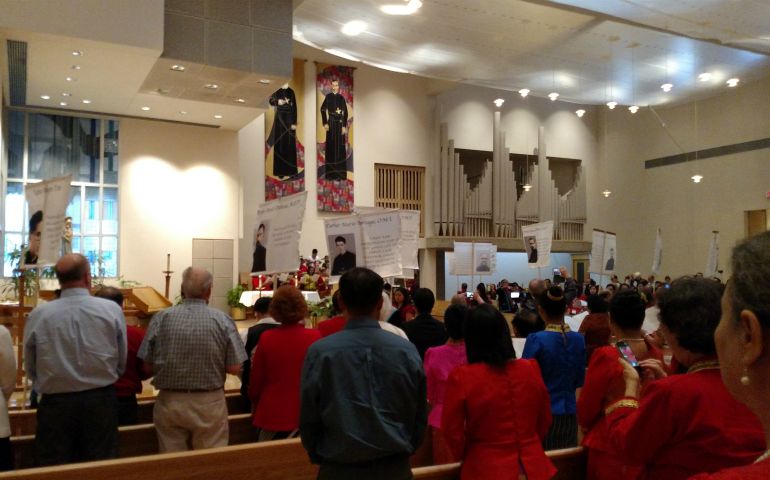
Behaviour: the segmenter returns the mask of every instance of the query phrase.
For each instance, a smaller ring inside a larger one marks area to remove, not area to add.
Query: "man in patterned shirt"
[[[156,314],[150,325],[138,355],[144,362],[148,374],[154,374],[153,385],[160,390],[153,413],[160,451],[169,452],[226,446],[228,442],[227,408],[223,389],[226,373],[237,375],[246,357],[244,347],[233,322],[227,315],[206,305],[211,295],[212,275],[204,269],[189,266],[183,273],[182,287],[183,303]]]

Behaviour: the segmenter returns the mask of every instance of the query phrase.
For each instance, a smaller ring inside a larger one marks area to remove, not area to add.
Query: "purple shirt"
[[[432,407],[428,419],[428,425],[437,428],[441,428],[441,420],[447,380],[451,372],[455,367],[467,364],[467,359],[465,345],[461,344],[452,345],[447,344],[441,346],[429,348],[426,352],[424,362],[424,366],[427,382],[427,398]]]

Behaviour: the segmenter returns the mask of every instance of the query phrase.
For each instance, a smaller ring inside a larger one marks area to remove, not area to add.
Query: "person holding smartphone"
[[[624,463],[617,454],[614,446],[609,437],[604,411],[610,405],[622,397],[625,387],[623,376],[623,366],[617,361],[621,358],[635,365],[650,358],[662,360],[662,351],[644,338],[641,328],[645,317],[645,308],[644,301],[638,293],[630,290],[619,293],[613,297],[609,306],[609,333],[615,338],[615,343],[594,349],[591,355],[584,385],[577,403],[578,422],[584,434],[582,444],[588,452],[588,478],[595,480],[613,480],[619,478],[635,478],[641,467]],[[590,297],[591,304],[597,300],[602,301],[598,296]]]

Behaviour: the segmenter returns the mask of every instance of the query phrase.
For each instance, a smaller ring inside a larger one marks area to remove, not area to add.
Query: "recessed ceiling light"
[[[92,103],[91,100],[87,99],[83,99],[81,103],[88,104]]]
[[[210,83],[204,85],[204,88],[212,90],[215,90],[219,88],[219,86],[218,84]]]
[[[553,93],[549,93],[548,96],[551,100],[552,101],[556,101],[559,96],[559,93],[555,92],[551,92]]]
[[[740,81],[740,79],[738,78],[731,78],[727,80],[726,83],[728,86],[729,87],[736,87]]]
[[[607,107],[612,110],[613,109],[617,106],[617,102],[613,101],[607,102]]]
[[[633,105],[628,107],[628,110],[633,114],[637,113],[637,112],[639,109],[640,108],[636,105]]]
[[[64,92],[63,91],[62,96],[67,97],[71,96],[72,95],[68,92]]]
[[[582,118],[586,112],[584,109],[579,109],[574,113],[580,118]]]
[[[175,64],[171,66],[170,69],[174,71],[183,72],[186,70],[186,67],[182,65],[178,64]]]
[[[673,88],[673,84],[669,83],[665,83],[661,85],[661,89],[665,92],[669,92]]]
[[[82,66],[75,64],[71,66],[71,69],[74,70],[80,70]]]
[[[188,112],[183,110],[178,112],[180,113],[178,114],[183,115],[187,115],[188,113]]]
[[[215,114],[214,117],[216,119],[222,119],[223,117],[223,116],[219,114]]]
[[[63,101],[58,103],[60,104],[58,105],[63,106],[67,106],[68,104],[68,103]]]
[[[496,106],[497,107],[499,108],[504,104],[505,100],[501,98],[498,98],[493,101],[493,102]]]
[[[354,20],[344,24],[341,29],[342,33],[349,36],[356,36],[360,34],[366,30],[367,26],[365,22],[358,20]]]
[[[698,77],[699,81],[704,82],[711,80],[712,76],[712,74],[708,72],[705,72],[698,75]]]
[[[75,78],[71,77],[67,76],[69,77],[67,77],[64,79],[68,82],[72,82],[75,81]]]
[[[152,109],[148,106],[143,106],[142,105],[141,110],[145,111],[149,111]]]
[[[259,83],[267,85],[271,83],[271,80],[267,79],[261,79],[260,78]]]
[[[422,1],[418,0],[410,0],[406,5],[402,4],[389,4],[381,6],[380,9],[382,12],[391,15],[410,15],[416,13],[420,9],[422,5]]]
[[[83,54],[83,52],[79,50],[73,50],[72,53],[73,56],[82,56]]]
[[[602,192],[602,195],[606,198],[608,198],[611,194],[612,192],[606,189]]]
[[[524,185],[523,186],[523,190],[528,192],[532,189],[532,185],[528,183]]]
[[[41,95],[40,98],[44,100],[49,100],[51,97],[48,95]]]
[[[242,98],[237,98],[233,101],[236,103],[242,104],[246,103],[246,100]]]
[[[158,88],[157,87],[156,92],[161,95],[166,95],[170,93],[170,90],[165,88]]]
[[[694,183],[700,183],[704,176],[697,174],[691,177]]]
[[[523,98],[527,97],[530,92],[530,90],[525,88],[521,89],[518,92],[522,98]]]

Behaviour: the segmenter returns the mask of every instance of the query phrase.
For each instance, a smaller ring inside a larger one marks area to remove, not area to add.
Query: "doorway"
[[[762,210],[745,211],[746,238],[750,237],[768,230],[767,215],[767,210],[762,209]]]

